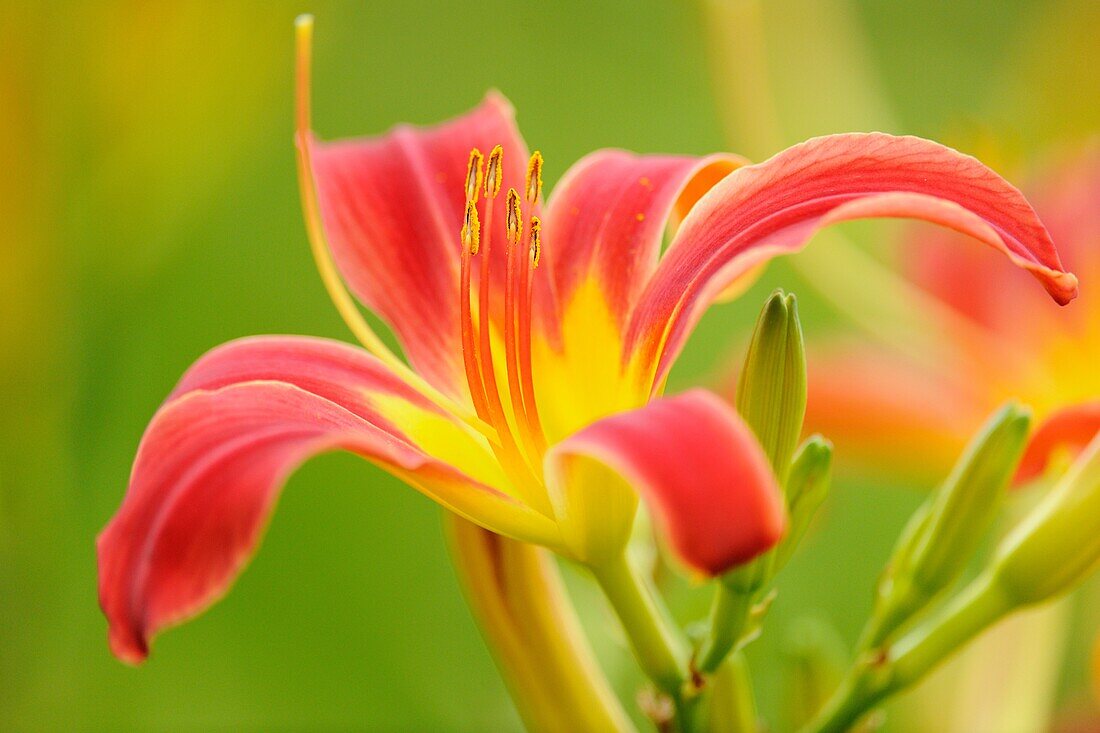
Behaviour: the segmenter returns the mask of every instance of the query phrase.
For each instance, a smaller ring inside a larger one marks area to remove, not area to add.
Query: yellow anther
[[[495,198],[498,194],[502,184],[502,161],[503,151],[502,146],[496,145],[492,150],[489,156],[486,168],[485,181],[485,192],[487,196]]]
[[[543,182],[542,177],[543,158],[540,151],[535,151],[532,155],[528,162],[525,180],[525,192],[526,198],[529,203],[534,204],[540,196]]]
[[[530,245],[530,259],[532,268],[538,268],[541,251],[541,220],[537,217],[532,217],[530,222],[531,232],[530,236],[531,240]]]
[[[476,255],[478,251],[480,242],[480,225],[479,218],[476,206],[473,201],[467,201],[464,222],[461,232],[461,237],[463,245],[467,248],[471,255]]]
[[[510,243],[518,243],[522,229],[522,216],[519,193],[513,188],[509,188],[507,196],[506,227],[507,238]]]
[[[470,152],[466,177],[466,201],[476,203],[478,199],[483,172],[482,168],[483,160],[483,156],[479,149],[473,148]]]

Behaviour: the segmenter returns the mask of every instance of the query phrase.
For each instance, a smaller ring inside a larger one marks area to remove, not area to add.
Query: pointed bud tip
[[[781,312],[785,314],[788,306],[787,295],[781,288],[776,288],[769,296],[765,304],[763,311],[765,314],[775,312]]]
[[[798,453],[798,457],[805,455],[807,460],[822,461],[831,461],[834,451],[834,447],[831,441],[819,434],[815,433],[806,439],[800,448]]]
[[[777,288],[765,303],[754,330],[739,381],[736,402],[739,411],[760,439],[781,482],[785,477],[802,429],[806,398],[806,371],[802,332],[793,296]]]

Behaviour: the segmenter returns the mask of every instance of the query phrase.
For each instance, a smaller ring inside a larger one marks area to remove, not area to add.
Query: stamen
[[[509,188],[507,196],[506,225],[506,232],[508,241],[513,244],[518,244],[520,235],[522,230],[522,216],[519,195],[514,188]]]
[[[524,297],[525,301],[521,307],[518,320],[519,334],[519,369],[527,430],[532,438],[539,455],[543,454],[548,446],[538,410],[533,381],[531,332],[533,309],[533,289],[531,279],[532,271],[537,268],[541,249],[541,219],[532,215],[530,222],[529,267],[521,267],[519,291]]]
[[[497,145],[491,151],[486,168],[484,186],[486,195],[491,198],[495,198],[498,194],[502,184],[502,178],[503,174],[502,163],[503,150],[501,145]]]
[[[531,267],[534,269],[538,267],[541,253],[541,220],[537,217],[532,217],[531,224],[531,241],[529,250]]]
[[[462,229],[463,249],[461,257],[460,284],[460,312],[462,347],[464,366],[467,382],[477,416],[484,421],[489,421],[489,411],[486,399],[484,385],[478,364],[478,348],[474,332],[471,302],[471,282],[472,258],[476,252],[480,229],[477,218],[476,208],[472,202],[467,202],[466,223]]]
[[[542,177],[543,158],[540,151],[536,150],[530,158],[527,167],[525,181],[525,193],[527,201],[532,205],[536,203],[540,196],[543,182]]]
[[[503,449],[500,454],[502,463],[526,498],[540,509],[549,509],[544,492],[540,489],[538,480],[532,475],[530,467],[525,461],[507,421],[496,379],[491,338],[491,319],[492,251],[491,247],[493,205],[499,186],[494,191],[489,185],[500,169],[501,149],[498,145],[490,155],[486,171],[486,195],[484,215],[486,223],[482,245],[479,291],[479,358],[489,422],[496,430]]]
[[[473,148],[470,153],[466,177],[466,198],[467,202],[477,203],[479,197],[483,171],[482,167],[483,163],[483,157],[481,152],[477,148]]]
[[[479,357],[491,422],[501,435],[510,434],[500,400],[495,374],[491,340],[491,287],[492,283],[491,270],[492,255],[491,246],[493,199],[487,188],[487,198],[485,204],[485,219],[487,223],[484,239],[484,250],[481,260],[479,290],[479,332],[480,350]],[[490,155],[487,172],[492,172],[494,155]]]
[[[524,464],[503,416],[492,368],[492,351],[481,352],[475,332],[472,314],[471,291],[472,259],[478,253],[480,238],[480,223],[474,201],[467,201],[464,222],[461,233],[463,243],[460,276],[461,335],[464,367],[471,396],[478,417],[490,424],[495,432],[489,442],[490,447],[525,499],[538,501],[539,493],[537,482]],[[483,259],[482,278],[488,278],[488,262],[490,251],[490,237],[486,231],[486,251]],[[491,223],[491,198],[486,205],[486,220]],[[488,325],[482,321],[482,333],[487,333]],[[482,353],[487,354],[487,359],[481,360]],[[482,313],[488,309],[482,305]],[[540,510],[546,509],[535,503]]]
[[[519,239],[521,231],[522,214],[519,201],[519,194],[514,188],[510,188],[507,197],[506,231],[508,236],[507,267],[505,291],[505,352],[509,392],[514,417],[530,463],[537,472],[541,466],[541,455],[530,429],[522,391],[517,336],[517,306],[521,302],[522,291],[517,292],[517,270],[524,266],[524,250]]]
[[[476,206],[474,200],[467,200],[464,221],[461,231],[461,240],[466,250],[468,250],[470,255],[477,255],[480,245],[480,224]]]

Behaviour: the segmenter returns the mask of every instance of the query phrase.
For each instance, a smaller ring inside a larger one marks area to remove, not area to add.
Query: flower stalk
[[[1100,508],[1100,436],[1096,437],[1050,494],[1000,543],[988,567],[956,596],[949,600],[943,610],[895,642],[863,652],[841,687],[815,721],[803,729],[803,733],[842,733],[883,699],[911,685],[1001,618],[1021,608],[1049,601],[1071,590],[1092,572],[1100,561],[1100,529],[1097,525]],[[926,528],[932,524],[926,520],[918,523]]]
[[[792,475],[792,458],[802,426],[806,405],[806,368],[803,337],[795,296],[776,289],[765,303],[755,328],[738,384],[736,408],[757,436],[781,485]],[[745,635],[754,607],[777,569],[778,552],[772,551],[726,574],[716,588],[709,619],[709,629],[695,660],[696,670],[705,675],[714,673]],[[824,461],[826,476],[828,459],[814,442],[800,453],[800,468],[795,473],[796,490],[786,487],[787,514],[794,516],[792,499],[814,498],[802,504],[797,521],[788,528],[787,542],[797,539],[805,529],[812,511],[804,511],[823,497],[823,490],[807,490],[811,482],[818,487]],[[785,561],[794,545],[781,551]]]
[[[631,733],[634,728],[599,667],[585,639],[574,610],[570,604],[553,557],[544,549],[498,536],[450,513],[444,514],[450,554],[466,598],[526,728],[532,732],[572,730],[596,731],[602,733]]]
[[[679,706],[682,701],[683,686],[688,677],[687,657],[688,649],[687,644],[654,590],[632,566],[624,553],[613,559],[590,567],[591,572],[620,620],[639,664],[650,680]]]
[[[959,577],[994,521],[1008,485],[1014,475],[1026,445],[1031,413],[1014,403],[1009,403],[991,417],[971,442],[944,483],[914,515],[898,543],[877,590],[874,610],[858,646],[863,651],[877,648],[910,619],[926,607]]]

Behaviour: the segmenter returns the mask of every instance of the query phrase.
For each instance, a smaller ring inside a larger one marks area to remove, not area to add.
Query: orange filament
[[[533,380],[531,330],[531,320],[533,309],[532,271],[537,268],[541,249],[541,221],[537,216],[532,216],[529,228],[529,256],[521,269],[519,289],[525,300],[518,317],[519,335],[519,360],[518,369],[521,376],[521,385],[525,410],[526,426],[540,455],[546,451],[547,443],[538,412]]]
[[[477,252],[479,247],[480,227],[476,207],[473,201],[467,201],[465,219],[461,234],[463,247],[461,261],[460,284],[460,294],[463,358],[467,381],[478,418],[488,421],[489,415],[484,386],[478,365],[478,349],[474,334],[471,307],[471,280],[472,258]]]
[[[547,446],[536,407],[531,360],[531,271],[537,266],[541,243],[541,223],[537,217],[531,217],[529,226],[524,228],[520,194],[513,188],[508,189],[504,222],[506,240],[506,264],[503,326],[505,371],[516,436],[509,422],[498,385],[492,343],[492,319],[493,209],[503,181],[503,149],[498,144],[485,159],[476,149],[471,152],[465,183],[467,200],[462,236],[461,286],[460,290],[463,358],[467,381],[477,414],[495,429],[500,442],[491,442],[491,447],[516,487],[541,508],[550,511],[544,491],[539,490],[542,456]],[[541,193],[541,156],[537,152],[528,163],[524,194],[534,207]],[[473,258],[480,255],[477,324],[473,320],[472,285]],[[476,203],[483,188],[484,192],[483,218],[479,220]]]
[[[521,388],[521,372],[517,345],[517,299],[521,294],[516,291],[517,270],[525,269],[524,255],[520,240],[522,229],[522,214],[519,201],[519,195],[513,187],[507,194],[506,232],[508,243],[505,300],[505,337],[506,359],[509,393],[517,425],[530,461],[538,470],[542,452],[536,443],[529,426],[528,409]]]
[[[464,225],[461,231],[462,249],[460,280],[461,332],[464,367],[470,392],[478,417],[491,424],[495,431],[497,440],[490,440],[490,447],[515,484],[529,498],[538,499],[538,489],[533,489],[534,481],[518,453],[518,449],[505,421],[493,372],[491,346],[481,349],[475,336],[471,305],[471,287],[472,259],[479,251],[480,225],[474,201],[467,201]],[[490,238],[486,235],[486,249],[482,277],[486,278]],[[492,214],[488,199],[486,209],[487,216]],[[482,322],[482,333],[487,333],[487,323]],[[488,358],[482,362],[481,354],[486,354]]]
[[[491,245],[493,202],[495,197],[487,195],[485,205],[485,219],[487,224],[483,241],[479,282],[479,355],[482,377],[488,402],[490,420],[503,439],[505,434],[510,435],[498,391],[493,359],[491,339],[491,264],[492,254]]]
[[[500,179],[502,149],[498,145],[490,155],[486,168],[485,201],[484,215],[487,224],[482,241],[483,251],[481,258],[479,293],[479,357],[484,390],[487,400],[488,420],[497,431],[503,449],[502,462],[520,486],[531,484],[532,478],[509,426],[500,396],[494,365],[491,337],[492,229],[493,205],[500,186],[494,182]]]

